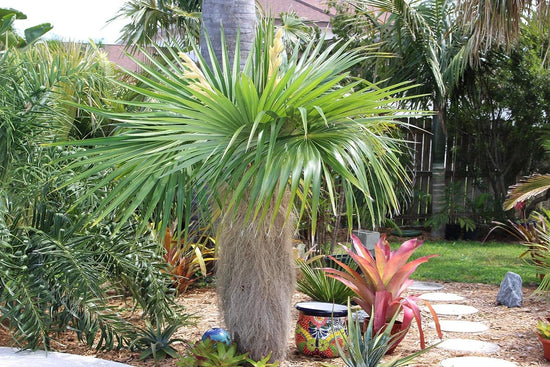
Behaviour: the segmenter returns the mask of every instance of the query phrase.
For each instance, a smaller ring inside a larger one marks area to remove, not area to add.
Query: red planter
[[[542,345],[545,359],[549,360],[550,362],[550,339],[543,338],[540,334],[537,334],[538,337]]]

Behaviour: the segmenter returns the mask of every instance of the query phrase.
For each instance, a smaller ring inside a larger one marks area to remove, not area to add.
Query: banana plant
[[[53,27],[50,23],[43,23],[28,28],[24,30],[24,37],[19,36],[14,32],[13,25],[14,21],[18,19],[25,19],[28,17],[23,13],[13,9],[0,8],[0,51],[7,49],[10,47],[16,47],[20,48],[28,46],[36,41],[45,34],[50,31]]]

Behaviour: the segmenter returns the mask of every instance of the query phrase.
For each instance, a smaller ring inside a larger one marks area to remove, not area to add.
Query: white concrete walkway
[[[36,352],[26,351],[19,351],[18,349],[6,347],[0,347],[0,366],[3,367],[131,367],[130,365],[99,359],[93,357],[54,352],[34,351]]]

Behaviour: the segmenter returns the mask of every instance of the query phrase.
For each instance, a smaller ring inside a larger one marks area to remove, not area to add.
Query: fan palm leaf
[[[404,84],[382,88],[359,79],[343,83],[349,76],[345,71],[363,59],[358,52],[345,52],[345,45],[333,45],[326,49],[311,43],[303,53],[293,52],[284,64],[280,63],[270,72],[269,64],[281,55],[273,55],[267,47],[273,44],[273,34],[264,32],[265,40],[258,40],[242,72],[231,66],[227,57],[211,66],[199,55],[198,66],[176,49],[163,54],[163,62],[159,63],[149,54],[150,64],[140,63],[146,75],[130,73],[146,87],[125,86],[146,97],[146,101],[126,103],[140,112],[114,113],[98,110],[94,111],[120,121],[115,134],[109,137],[69,143],[75,145],[93,145],[94,149],[76,153],[75,157],[86,157],[86,161],[74,160],[68,167],[89,166],[87,170],[75,177],[74,182],[109,168],[113,171],[97,185],[96,190],[110,182],[117,183],[97,212],[96,222],[116,210],[124,221],[139,208],[150,219],[168,221],[153,208],[171,206],[178,198],[175,193],[192,189],[202,199],[209,197],[225,203],[227,209],[234,208],[246,194],[254,205],[249,208],[248,217],[262,216],[261,210],[269,205],[273,197],[279,205],[287,187],[293,199],[299,191],[309,192],[313,214],[317,211],[322,180],[327,180],[331,198],[336,197],[332,177],[339,174],[345,181],[347,212],[351,217],[354,207],[354,199],[350,192],[354,187],[365,195],[369,206],[383,204],[394,208],[399,205],[393,188],[397,180],[408,181],[399,160],[400,141],[389,135],[401,123],[395,118],[397,113],[409,114],[395,109],[394,104],[400,100],[392,96],[409,87]],[[230,188],[226,198],[217,197],[222,185]],[[375,192],[373,182],[381,189]],[[373,223],[381,218],[370,218]]]

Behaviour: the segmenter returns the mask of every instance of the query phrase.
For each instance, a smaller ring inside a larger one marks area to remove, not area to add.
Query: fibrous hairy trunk
[[[295,270],[292,250],[293,220],[285,220],[285,214],[289,204],[287,199],[277,213],[270,212],[265,219],[247,222],[245,218],[249,204],[246,200],[242,201],[236,213],[231,211],[223,215],[218,228],[219,259],[217,265],[217,277],[218,295],[226,326],[241,353],[248,352],[251,359],[258,360],[272,352],[271,360],[281,360],[285,357],[291,321],[291,303],[295,288]]]

